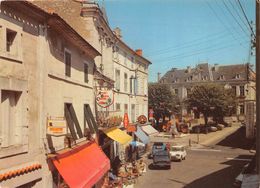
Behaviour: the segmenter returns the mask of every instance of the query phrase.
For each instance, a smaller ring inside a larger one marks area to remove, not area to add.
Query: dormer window
[[[207,76],[202,76],[202,80],[207,80]]]
[[[240,78],[240,74],[236,74],[235,79],[239,79]]]

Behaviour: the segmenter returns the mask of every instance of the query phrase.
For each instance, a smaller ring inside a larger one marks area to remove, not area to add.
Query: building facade
[[[93,140],[89,139],[89,134],[92,134],[92,139],[96,137],[97,129],[93,114],[95,110],[94,83],[95,57],[102,55],[85,40],[69,25],[59,16],[51,11],[46,11],[26,1],[19,1],[15,2],[1,2],[0,35],[1,39],[0,58],[0,117],[0,184],[4,187],[59,187],[66,182],[71,187],[82,185],[101,187],[104,176],[110,168],[110,162]],[[83,173],[78,169],[87,162],[92,163],[88,172],[83,179],[75,178],[78,172]],[[65,161],[75,159],[80,163],[72,166],[67,166]],[[84,159],[89,157],[95,152],[95,161],[99,161],[98,164]],[[66,171],[75,172],[69,175]],[[105,168],[99,168],[99,164]],[[96,169],[100,169],[97,175]]]
[[[128,45],[123,42],[120,30],[118,27],[113,31],[110,27],[104,9],[100,8],[98,4],[88,1],[79,2],[77,1],[68,0],[66,1],[54,1],[53,3],[39,2],[35,2],[35,4],[45,9],[50,9],[57,13],[65,20],[85,39],[103,55],[95,58],[95,63],[99,72],[115,82],[112,88],[114,95],[114,100],[112,105],[106,108],[97,107],[97,111],[101,113],[108,112],[109,116],[118,116],[123,117],[124,113],[128,113],[129,118],[131,122],[135,122],[139,115],[147,115],[148,107],[148,97],[147,93],[148,75],[148,67],[151,63],[142,56],[141,50],[136,51],[131,49]]]
[[[159,83],[170,85],[174,93],[182,100],[188,98],[192,88],[194,85],[204,83],[217,83],[222,85],[226,88],[232,88],[235,94],[239,101],[239,103],[236,109],[236,115],[243,117],[245,113],[246,107],[246,103],[250,101],[255,101],[256,98],[255,93],[255,75],[254,71],[250,68],[249,64],[222,65],[214,64],[216,65],[210,65],[207,63],[200,63],[195,68],[187,67],[187,69],[178,69],[174,68],[166,73],[159,81]],[[183,114],[187,113],[186,109],[183,109]]]

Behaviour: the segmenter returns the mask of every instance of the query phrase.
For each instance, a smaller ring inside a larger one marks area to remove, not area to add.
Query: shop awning
[[[149,139],[149,138],[143,131],[139,126],[137,126],[137,130],[134,134],[145,144],[148,144],[150,140]]]
[[[133,138],[126,133],[115,127],[108,129],[103,131],[107,136],[116,141],[120,143],[121,144],[125,144],[129,143],[132,139]]]
[[[148,136],[152,135],[160,133],[150,125],[144,125],[146,126],[141,126],[142,130],[148,135],[150,135]]]
[[[66,183],[71,187],[76,188],[84,188],[91,187],[100,180],[103,176],[110,168],[110,161],[99,147],[95,142],[90,142],[79,147],[62,154],[60,154],[53,158],[53,162],[55,166],[63,178]]]

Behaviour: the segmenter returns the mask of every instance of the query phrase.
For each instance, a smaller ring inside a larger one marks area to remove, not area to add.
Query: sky
[[[245,14],[249,22],[253,21],[252,28],[254,32],[255,24],[255,0],[159,0],[99,0],[100,6],[105,6],[109,24],[112,29],[118,27],[122,30],[122,40],[128,44],[133,49],[143,49],[143,56],[151,61],[152,64],[149,68],[149,81],[153,82],[157,81],[157,73],[160,72],[162,76],[168,71],[174,68],[183,69],[189,66],[193,67],[200,63],[204,63],[224,65],[231,64],[237,64],[249,62],[254,64],[254,50],[252,56],[250,48],[251,32],[248,22],[245,17]]]

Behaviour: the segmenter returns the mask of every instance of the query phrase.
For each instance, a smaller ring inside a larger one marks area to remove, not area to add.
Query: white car
[[[181,161],[185,159],[187,154],[185,147],[180,145],[175,145],[177,146],[171,146],[170,149],[170,154],[171,160],[176,160]]]

